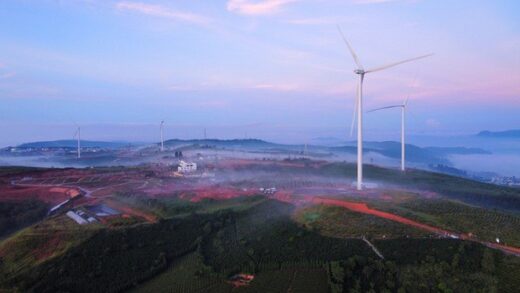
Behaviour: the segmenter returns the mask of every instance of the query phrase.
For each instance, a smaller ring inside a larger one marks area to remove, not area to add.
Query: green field
[[[9,238],[0,242],[0,283],[8,282],[11,280],[16,280],[34,268],[65,253],[71,248],[80,244],[91,237],[100,229],[99,225],[78,226],[74,221],[65,216],[57,216],[49,219],[22,230],[13,235]]]
[[[8,234],[41,220],[46,216],[49,208],[49,205],[43,202],[33,199],[27,200],[12,202],[0,202],[0,239]]]
[[[176,192],[155,197],[144,193],[146,189],[133,190],[127,186],[95,201],[110,201],[157,217],[157,221],[146,221],[131,217],[112,217],[106,225],[97,224],[80,226],[62,214],[55,215],[19,231],[0,243],[0,292],[6,290],[24,292],[343,292],[513,292],[520,287],[520,259],[474,242],[451,239],[440,239],[418,229],[374,216],[350,211],[340,207],[289,203],[262,196],[239,197],[227,200],[205,200],[194,202],[179,198]],[[473,237],[492,242],[497,237],[507,244],[520,246],[520,220],[516,205],[520,191],[489,185],[449,176],[413,170],[403,174],[395,170],[367,166],[368,179],[396,184],[362,193],[347,189],[341,196],[324,192],[323,196],[365,202],[372,208],[393,213],[424,223],[462,233],[472,233]],[[257,188],[272,181],[284,192],[320,184],[316,193],[344,186],[355,169],[351,164],[309,163],[301,166],[266,164],[247,168],[261,172],[259,177],[239,178],[229,184],[238,188]],[[24,219],[31,219],[44,209],[37,204],[28,204],[19,211],[8,204],[3,210]],[[254,280],[247,286],[234,289],[228,280],[238,273],[254,274]],[[362,239],[365,235],[385,257],[381,260]],[[169,178],[161,177],[151,180],[153,188]],[[99,173],[126,170],[122,168],[101,168]],[[141,167],[146,176],[153,176],[153,172]],[[435,195],[427,200],[424,195]],[[241,172],[240,167],[232,172]]]
[[[126,205],[155,214],[159,217],[165,219],[188,216],[194,213],[204,214],[226,210],[241,211],[246,210],[265,201],[265,197],[261,196],[255,196],[239,197],[226,200],[221,200],[205,199],[199,202],[193,202],[183,199],[178,198],[175,193],[170,197],[154,198],[150,198],[145,195],[128,192],[120,192],[111,198]]]
[[[331,206],[317,205],[298,210],[294,217],[296,221],[305,227],[326,236],[344,238],[360,238],[364,236],[368,238],[400,238],[404,236],[411,237],[427,237],[431,234],[412,227],[374,216],[353,212],[340,207]]]
[[[129,291],[134,293],[161,292],[207,292],[218,287],[224,288],[229,291],[231,287],[222,277],[212,273],[211,268],[205,266],[201,255],[196,252],[194,252],[187,255],[183,256],[176,260],[163,272],[156,277]]]
[[[379,202],[372,203],[375,207],[425,223],[440,227],[448,230],[466,234],[471,233],[475,238],[489,242],[494,242],[497,237],[504,243],[513,246],[520,247],[520,216],[515,214],[493,209],[487,209],[471,206],[457,201],[442,199],[427,199],[417,198],[390,205]]]
[[[448,198],[462,201],[468,204],[479,206],[486,208],[494,208],[506,210],[516,213],[520,213],[520,189],[479,182],[459,177],[413,169],[407,170],[405,174],[401,171],[370,165],[364,167],[366,180],[387,183],[394,186],[398,186],[437,193]],[[356,168],[354,164],[336,163],[327,164],[314,172],[318,172],[323,176],[327,175],[334,176],[341,176],[351,178],[355,178],[356,174]]]
[[[276,201],[267,200],[246,209],[225,209],[212,213],[194,214],[179,218],[166,219],[153,224],[146,223],[115,229],[97,229],[95,233],[89,235],[74,225],[72,237],[58,250],[41,260],[26,259],[29,252],[52,240],[53,231],[64,231],[68,224],[58,217],[42,226],[32,227],[9,240],[9,245],[3,242],[1,248],[11,247],[9,257],[3,258],[0,267],[3,273],[0,288],[17,288],[21,291],[119,292],[131,289],[137,292],[159,292],[163,289],[172,292],[231,292],[227,279],[237,273],[250,273],[256,276],[249,286],[231,290],[239,292],[288,292],[319,292],[331,290],[335,292],[364,292],[368,290],[394,292],[401,290],[412,292],[453,288],[455,292],[491,292],[504,288],[503,292],[517,284],[517,275],[520,271],[520,264],[517,260],[479,244],[450,239],[406,238],[382,239],[372,241],[385,257],[384,261],[379,259],[362,240],[328,237],[293,220],[294,206]],[[312,224],[325,217],[324,224],[333,219],[327,217],[339,216],[342,221],[372,221],[345,213],[338,210],[319,207],[302,212],[301,216]],[[43,228],[48,232],[37,234],[27,232]],[[39,242],[25,237],[39,237],[50,235]],[[370,224],[376,233],[381,226]]]

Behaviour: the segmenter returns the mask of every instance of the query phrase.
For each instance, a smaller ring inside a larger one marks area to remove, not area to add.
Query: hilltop
[[[222,147],[277,147],[282,145],[278,144],[269,142],[259,139],[186,139],[188,140],[180,139],[170,139],[163,142],[167,146],[174,146],[187,144],[196,145],[208,145]]]
[[[347,292],[358,288],[361,293],[371,290],[418,292],[427,283],[431,292],[441,283],[458,292],[506,291],[519,286],[520,260],[507,253],[520,255],[519,215],[520,209],[520,190],[481,183],[456,177],[411,169],[406,172],[369,165],[365,166],[365,179],[378,186],[358,192],[352,185],[356,172],[355,164],[304,159],[243,159],[197,160],[195,153],[184,155],[196,161],[201,172],[183,176],[172,175],[172,166],[157,163],[130,167],[63,169],[0,169],[0,210],[7,211],[0,220],[19,231],[5,230],[6,239],[0,242],[0,290],[87,292],[240,292],[250,290],[254,292]],[[243,288],[233,287],[243,283]]]
[[[54,141],[43,141],[24,143],[17,146],[17,148],[77,148],[77,140],[56,140]],[[97,148],[116,149],[126,147],[133,144],[126,142],[115,142],[99,141],[81,140],[81,146],[89,148]]]
[[[478,137],[491,138],[520,138],[520,129],[513,129],[515,130],[497,131],[496,132],[490,131],[482,131],[477,134]]]

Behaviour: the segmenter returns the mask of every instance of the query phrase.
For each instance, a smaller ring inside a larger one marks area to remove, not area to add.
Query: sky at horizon
[[[409,131],[416,135],[463,135],[485,130],[504,130],[520,127],[520,1],[343,0],[311,0],[119,1],[83,0],[69,1],[47,0],[4,0],[0,7],[0,146],[36,140],[71,138],[76,123],[92,130],[85,133],[91,139],[150,141],[158,134],[148,132],[162,120],[166,121],[170,137],[199,138],[204,127],[218,137],[254,137],[282,141],[304,141],[316,137],[348,137],[354,103],[356,77],[353,72],[354,64],[336,28],[339,24],[367,68],[432,52],[433,57],[367,75],[365,91],[365,110],[400,103],[409,95],[410,99]],[[365,127],[371,139],[399,139],[399,113],[397,109],[365,115]]]

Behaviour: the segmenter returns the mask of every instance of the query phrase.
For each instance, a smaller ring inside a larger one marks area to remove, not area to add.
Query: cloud
[[[323,17],[321,18],[308,18],[290,19],[286,21],[287,23],[297,25],[329,25],[336,24],[339,22],[336,18],[328,17]]]
[[[123,1],[116,4],[117,9],[137,12],[151,16],[166,18],[177,21],[195,24],[205,24],[209,23],[209,19],[203,16],[197,14],[175,10],[171,8],[159,5],[154,4],[150,4],[138,2],[133,2]]]
[[[416,2],[419,0],[353,0],[351,1],[355,4],[377,4],[395,2]]]
[[[229,107],[229,103],[227,101],[219,100],[206,100],[202,101],[196,102],[193,104],[198,107],[211,108],[225,108]]]
[[[250,0],[229,0],[227,3],[227,7],[228,11],[246,15],[267,15],[276,13],[280,11],[282,7],[293,2],[296,2],[300,0],[268,0],[258,1],[254,2]]]
[[[183,85],[172,85],[167,87],[167,90],[172,91],[190,91],[195,90],[195,88],[191,86]]]
[[[300,89],[301,89],[301,87],[295,84],[258,84],[251,87],[254,89],[264,90],[279,91],[285,92],[288,91],[296,91]]]
[[[431,118],[427,119],[425,123],[426,123],[426,127],[427,126],[430,128],[439,128],[441,124],[440,122],[435,119]]]
[[[1,73],[0,71],[0,80],[5,79],[11,78],[12,77],[16,75],[14,72],[5,72]],[[8,68],[4,65],[5,64],[0,62],[0,69],[4,69]]]
[[[15,74],[14,72],[10,72],[6,73],[0,74],[0,79],[5,79],[10,78],[16,75]]]

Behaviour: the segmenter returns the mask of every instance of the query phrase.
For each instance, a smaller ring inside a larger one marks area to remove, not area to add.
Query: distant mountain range
[[[457,155],[476,154],[492,154],[492,153],[486,150],[478,148],[456,147],[425,147],[424,149],[436,154],[447,155]]]
[[[185,147],[194,146],[214,148],[212,147],[252,151],[261,151],[292,154],[302,153],[305,148],[302,144],[289,145],[274,143],[258,139],[191,139],[187,140],[177,139],[165,140],[165,146]],[[477,148],[455,147],[421,147],[407,143],[407,160],[411,162],[422,164],[437,164],[450,165],[449,155],[455,155],[484,154],[491,154],[488,151]],[[401,144],[395,141],[373,142],[368,141],[364,143],[365,152],[371,152],[378,153],[386,157],[397,159],[401,157]],[[316,155],[331,155],[334,153],[345,153],[356,154],[356,148],[355,142],[344,142],[338,146],[322,145],[313,144],[306,147],[308,151]],[[73,149],[77,147],[77,140],[57,140],[55,141],[45,141],[26,143],[20,145],[16,147],[21,149],[60,148],[68,148]],[[88,148],[119,149],[124,147],[141,145],[143,144],[132,144],[125,142],[115,142],[93,141],[81,140],[81,147]],[[328,140],[332,142],[333,138]]]
[[[55,141],[44,141],[25,143],[17,146],[17,148],[77,148],[77,140],[57,140]],[[136,144],[131,144],[127,142],[115,142],[95,141],[81,140],[81,146],[88,148],[95,148],[116,149],[126,147],[130,145],[134,145]]]
[[[346,141],[343,139],[342,139],[335,137],[316,137],[311,140],[312,143],[314,144],[328,146],[340,146],[344,145]]]
[[[482,131],[477,134],[478,137],[495,138],[520,138],[520,129],[516,129],[514,130],[500,131],[496,132],[490,131]]]
[[[476,148],[456,147],[420,147],[410,144],[406,144],[406,156],[408,161],[427,164],[449,164],[448,156],[457,154],[458,155],[462,154],[466,155],[473,154],[492,154],[485,150]],[[399,142],[391,141],[386,141],[384,142],[365,142],[364,147],[366,152],[376,152],[391,158],[401,158],[401,145]],[[357,150],[355,146],[342,146],[340,147],[331,147],[331,151],[340,151],[353,153]]]
[[[258,139],[192,139],[188,140],[176,139],[171,139],[164,142],[166,146],[173,146],[189,144],[190,145],[207,145],[219,147],[243,147],[256,148],[277,147],[284,146],[284,145],[273,143]]]

